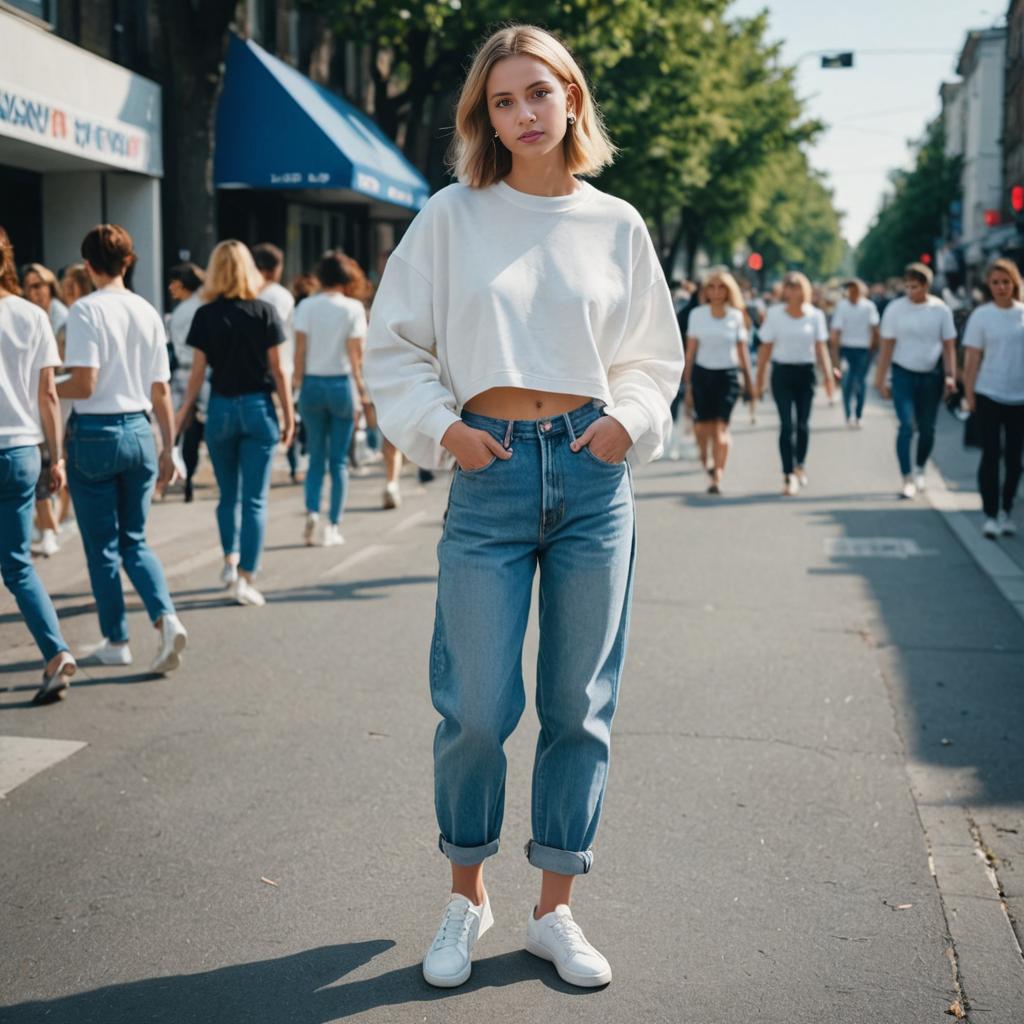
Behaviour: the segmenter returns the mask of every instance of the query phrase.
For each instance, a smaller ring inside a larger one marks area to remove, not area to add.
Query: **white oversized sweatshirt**
[[[642,464],[661,452],[670,428],[669,404],[677,392],[683,365],[682,348],[673,303],[645,223],[632,206],[583,182],[571,196],[544,197],[521,193],[502,182],[482,189],[454,183],[434,195],[412,223],[389,260],[372,307],[364,371],[384,435],[419,466],[449,466],[452,458],[439,443],[467,401],[488,389],[501,386],[574,394],[600,400],[634,440],[629,461]]]

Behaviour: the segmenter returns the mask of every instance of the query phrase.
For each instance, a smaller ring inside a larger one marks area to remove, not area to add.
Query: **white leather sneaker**
[[[596,987],[608,984],[613,977],[607,959],[587,941],[580,927],[574,920],[569,906],[561,904],[553,911],[537,920],[531,910],[528,922],[525,948],[534,955],[552,962],[561,978],[568,983],[582,987]]]
[[[345,541],[337,524],[327,524],[324,529],[323,542],[323,546],[327,547],[344,545]]]
[[[132,664],[132,654],[128,644],[115,644],[104,638],[103,642],[85,648],[77,660],[80,665],[98,664],[108,666],[127,666]]]
[[[307,513],[305,523],[303,537],[306,546],[313,546],[315,542],[315,536],[320,516],[316,513]]]
[[[912,478],[908,476],[904,478],[904,482],[900,492],[900,497],[907,500],[914,499],[917,494],[917,488]]]
[[[238,570],[237,565],[231,562],[224,562],[220,576],[220,581],[225,588],[232,587],[238,578]]]
[[[985,537],[989,539],[996,539],[1000,534],[1000,528],[996,519],[988,518],[983,522],[982,532]]]
[[[799,494],[800,486],[795,474],[789,474],[784,477],[784,486],[782,492],[784,496],[794,496]]]
[[[927,484],[925,474],[923,470],[919,470],[915,473],[914,480],[914,484],[918,492],[925,492]]]
[[[494,924],[489,899],[485,893],[484,903],[478,906],[473,904],[463,895],[452,893],[446,905],[440,926],[434,940],[423,961],[422,968],[424,979],[433,986],[446,988],[457,987],[469,979],[472,967],[471,958],[476,941]]]
[[[64,651],[60,657],[53,673],[51,674],[44,673],[41,685],[33,698],[33,704],[45,704],[64,699],[70,686],[70,681],[77,668],[75,660],[68,651]]]
[[[245,606],[262,607],[266,602],[265,598],[244,576],[239,576],[231,588],[230,595],[237,604]]]
[[[997,521],[1001,535],[1006,536],[1015,536],[1017,531],[1016,525],[1008,512],[1004,510],[998,513]]]
[[[807,487],[809,483],[809,479],[803,466],[799,466],[794,469],[794,474],[798,482],[801,487]]]
[[[150,667],[150,671],[155,674],[168,674],[179,667],[182,653],[187,645],[187,632],[177,616],[173,614],[166,614],[161,618],[160,635],[160,641],[156,656]]]
[[[397,509],[400,505],[402,500],[401,496],[399,483],[396,481],[389,481],[385,486],[383,497],[383,509]]]

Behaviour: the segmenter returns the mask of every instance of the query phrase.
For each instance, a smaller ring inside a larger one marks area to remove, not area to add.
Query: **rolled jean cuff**
[[[473,866],[480,863],[487,858],[497,853],[500,841],[496,840],[481,846],[473,847],[459,847],[447,841],[443,835],[439,835],[439,849],[452,863],[462,866]]]
[[[589,873],[593,862],[593,854],[590,850],[578,852],[562,850],[542,845],[531,839],[525,846],[524,851],[530,864],[543,870],[565,875],[577,875]]]

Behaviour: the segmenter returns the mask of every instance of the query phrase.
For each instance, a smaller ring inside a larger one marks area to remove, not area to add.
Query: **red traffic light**
[[[1018,214],[1024,211],[1024,186],[1016,185],[1011,188],[1010,195],[1010,204],[1013,211]]]
[[[748,257],[747,264],[750,269],[756,271],[760,271],[763,267],[763,258],[760,253],[752,252]]]
[[[995,209],[986,209],[983,214],[984,218],[984,222],[987,227],[991,227],[998,226],[1001,220],[999,210]]]
[[[920,262],[926,265],[926,266],[930,266],[932,262],[932,257],[930,253],[923,253],[920,257]]]

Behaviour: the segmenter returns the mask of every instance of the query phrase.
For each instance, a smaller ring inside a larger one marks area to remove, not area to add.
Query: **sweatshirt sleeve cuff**
[[[460,417],[444,405],[433,410],[422,420],[419,428],[422,433],[431,438],[439,447],[443,437],[452,424],[460,421]]]
[[[647,412],[642,407],[629,403],[624,403],[620,405],[610,405],[605,408],[605,414],[615,418],[626,430],[634,444],[646,433],[651,429],[650,421]]]

